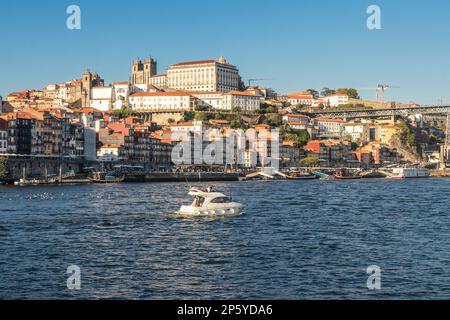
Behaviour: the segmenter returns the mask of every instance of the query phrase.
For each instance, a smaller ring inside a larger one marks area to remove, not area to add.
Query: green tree
[[[195,107],[195,111],[210,111],[211,107],[208,105],[198,105]]]
[[[194,118],[195,120],[200,121],[206,121],[210,120],[209,114],[201,112],[200,114],[200,112],[196,112]]]
[[[3,180],[7,178],[9,174],[9,171],[7,159],[3,157],[1,157],[0,160],[0,180]]]
[[[185,112],[183,116],[183,121],[188,122],[194,120],[195,113],[193,112]]]
[[[114,114],[120,118],[125,118],[131,116],[135,115],[134,114],[133,110],[129,108],[126,106],[121,106],[123,107],[119,110],[114,111],[113,114]]]
[[[271,115],[266,119],[265,123],[271,127],[281,127],[283,124],[282,116],[279,114],[274,114],[276,115]]]
[[[340,88],[336,90],[336,93],[341,94],[345,94],[349,96],[349,98],[358,99],[360,98],[357,90],[353,88]]]
[[[320,94],[322,95],[320,96],[324,96],[323,97],[331,95],[336,93],[336,91],[327,87],[326,87],[324,88],[323,88]]]
[[[311,89],[307,89],[309,90],[305,90],[309,93],[315,98],[313,99],[318,99],[319,97],[319,92],[317,90]]]
[[[288,130],[285,134],[285,140],[294,141],[300,144],[301,145],[306,145],[309,140],[310,140],[310,136],[307,130],[289,129]]]

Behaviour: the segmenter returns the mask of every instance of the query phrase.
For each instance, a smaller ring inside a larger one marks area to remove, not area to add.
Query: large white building
[[[191,95],[198,99],[196,103],[198,105],[203,106],[207,106],[215,110],[223,110],[224,106],[223,105],[223,97],[224,93],[222,92],[217,92],[200,91],[196,92],[190,92]]]
[[[323,101],[323,102],[326,107],[335,107],[349,103],[349,96],[344,94],[335,94],[333,95],[328,96],[321,98]]]
[[[167,71],[167,87],[180,90],[199,91],[220,91],[227,92],[239,90],[240,80],[239,71],[236,66],[230,64],[222,57],[218,60],[208,60],[185,62],[176,64],[169,67]]]
[[[131,95],[129,99],[129,103],[133,110],[137,111],[150,112],[178,112],[191,111],[193,108],[193,97],[189,93],[183,92],[139,92]]]
[[[167,88],[167,74],[156,74],[158,75],[151,76],[149,82],[150,82],[149,84],[161,89]]]
[[[340,136],[344,134],[343,130],[343,126],[345,123],[345,121],[341,119],[316,118],[315,120],[314,118],[314,123],[318,126],[319,130],[319,137],[322,138],[337,138],[342,137]]]
[[[255,111],[260,109],[261,102],[262,100],[262,96],[247,92],[234,91],[232,92],[228,92],[223,95],[223,110],[232,111],[237,108],[243,111]]]
[[[243,111],[254,111],[260,109],[261,102],[263,98],[261,95],[255,94],[251,92],[244,92],[236,91],[224,93],[225,92],[192,92],[191,95],[197,98],[196,105],[210,106],[214,110],[233,111],[236,107]]]
[[[109,86],[107,87],[95,87],[91,89],[91,92],[90,107],[101,111],[109,111],[112,107],[113,87]]]
[[[113,108],[116,109],[120,109],[125,105],[127,104],[129,98],[130,92],[130,86],[128,82],[115,82],[114,84],[113,82],[112,98]]]
[[[313,105],[314,101],[315,101],[314,96],[309,93],[310,92],[301,91],[288,95],[288,101],[292,106],[303,105],[309,106]]]

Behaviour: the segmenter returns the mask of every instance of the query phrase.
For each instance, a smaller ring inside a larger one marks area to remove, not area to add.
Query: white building
[[[112,107],[113,87],[107,86],[109,87],[99,87],[101,86],[92,88],[91,92],[90,107],[101,111],[109,111]]]
[[[355,142],[359,140],[359,141],[364,142],[368,139],[368,132],[369,128],[367,124],[361,123],[349,123],[343,125],[344,132],[344,136],[348,136],[350,137],[352,142]]]
[[[120,160],[119,155],[120,147],[116,145],[103,145],[97,152],[97,157],[98,161],[107,162],[111,162]]]
[[[133,110],[142,111],[149,111],[160,112],[165,111],[169,112],[173,111],[176,112],[191,111],[193,108],[193,99],[191,95],[185,92],[141,92],[139,93],[135,93],[130,96],[129,103]]]
[[[303,105],[309,106],[313,105],[313,104],[315,100],[313,95],[312,95],[308,92],[301,91],[288,95],[288,101],[292,106]]]
[[[196,103],[198,105],[208,106],[215,110],[222,110],[224,109],[223,100],[224,93],[222,92],[214,92],[202,91],[204,92],[198,91],[200,92],[190,92],[190,94],[194,97],[198,99]]]
[[[113,82],[112,100],[113,108],[116,109],[120,109],[125,105],[127,104],[129,97],[130,91],[130,87],[128,82],[115,82],[114,84]]]
[[[253,94],[254,93],[249,92],[232,91],[234,92],[228,92],[223,95],[223,105],[221,109],[231,111],[237,108],[243,111],[255,111],[260,109],[262,98],[262,96]]]
[[[335,107],[349,103],[349,96],[344,94],[335,94],[333,95],[328,96],[321,98],[323,101],[323,102],[326,107]]]
[[[222,57],[218,60],[208,60],[185,62],[170,66],[167,71],[167,87],[180,90],[199,91],[220,91],[227,92],[234,91],[239,89],[240,79],[239,72],[236,66],[230,64]]]
[[[319,137],[322,138],[340,138],[343,133],[343,125],[345,124],[345,120],[339,119],[315,118],[317,119],[314,119],[315,124],[318,126],[319,130]]]
[[[167,74],[159,74],[150,77],[150,84],[158,88],[162,89],[167,88]]]

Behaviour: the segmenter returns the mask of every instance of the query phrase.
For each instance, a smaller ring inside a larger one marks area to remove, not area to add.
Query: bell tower
[[[145,60],[144,65],[144,83],[146,84],[150,84],[150,78],[155,75],[157,74],[157,62],[151,57],[149,57]]]
[[[92,75],[90,71],[90,69],[89,69],[83,74],[82,79],[82,107],[84,108],[89,107],[90,103],[91,96],[92,82]]]

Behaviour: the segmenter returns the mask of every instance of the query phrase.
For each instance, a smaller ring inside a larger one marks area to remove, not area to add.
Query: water
[[[234,194],[234,199],[247,204],[245,216],[219,219],[184,219],[172,214],[188,199],[186,184],[134,184],[30,187],[24,188],[0,187],[0,299],[104,299],[408,299],[450,299],[450,217],[447,197],[450,193],[450,180],[423,180],[391,181],[384,180],[263,182],[219,183],[215,187]],[[369,265],[378,265],[382,270],[380,291],[369,291],[366,286],[368,276],[365,271]],[[71,291],[66,286],[68,265],[78,265],[81,269],[81,291]]]

